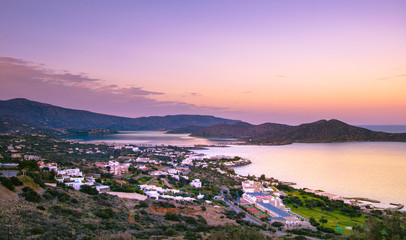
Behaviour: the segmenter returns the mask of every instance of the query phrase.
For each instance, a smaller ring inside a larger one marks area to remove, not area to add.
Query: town
[[[129,144],[84,144],[67,140],[53,139],[43,136],[7,137],[2,136],[1,166],[2,182],[7,187],[7,179],[22,175],[31,176],[36,184],[45,188],[64,188],[91,194],[104,194],[138,202],[153,201],[166,202],[172,206],[193,206],[198,209],[211,209],[218,215],[218,210],[223,209],[223,215],[230,219],[236,219],[237,223],[246,222],[253,226],[261,227],[270,236],[303,233],[310,236],[321,236],[348,233],[354,225],[337,228],[337,232],[327,226],[327,218],[322,217],[318,221],[300,209],[306,208],[327,207],[340,209],[355,222],[364,217],[362,211],[368,211],[377,214],[379,210],[370,205],[331,194],[307,189],[296,191],[290,186],[273,178],[237,175],[232,167],[250,164],[249,160],[234,156],[221,156],[207,157],[202,154],[195,154],[191,148],[168,146],[137,146]],[[227,223],[220,216],[210,220],[214,225]],[[36,169],[43,173],[45,177],[40,181],[32,172]]]

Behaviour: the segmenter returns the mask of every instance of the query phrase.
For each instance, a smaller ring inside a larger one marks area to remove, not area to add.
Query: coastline
[[[317,189],[328,189],[325,191],[333,192],[337,192],[337,195],[347,196],[347,198],[353,196],[357,196],[357,198],[365,198],[376,199],[380,201],[380,203],[372,203],[376,206],[382,208],[390,208],[389,203],[394,202],[397,204],[406,204],[398,197],[404,195],[393,195],[397,193],[389,194],[385,193],[386,199],[381,199],[375,195],[370,196],[362,194],[361,192],[352,191],[348,193],[346,193],[341,186],[341,190],[337,191],[332,188],[328,188],[318,185],[318,181],[312,183],[316,184],[309,185],[307,180],[307,183],[293,178],[289,176],[282,175],[278,175],[270,174],[270,176],[275,176],[281,179],[285,179],[288,181],[296,182],[299,188],[303,188],[310,187]],[[299,143],[284,145],[277,145],[277,148],[274,149],[278,151],[280,146],[282,148],[290,148],[290,151],[296,151],[297,146],[323,146],[327,147],[336,148],[340,146],[350,146],[354,143],[356,146],[363,145],[369,146],[370,143],[378,144],[372,146],[379,146],[383,143],[387,146],[392,146],[393,142],[341,142],[332,144],[330,143],[319,143],[307,144]],[[233,145],[226,145],[223,143],[218,145],[207,145],[195,144],[199,147],[191,147],[190,150],[193,151],[204,152],[209,151],[213,149],[218,149],[217,153],[225,151],[224,154],[231,154],[227,152],[233,151],[233,146]],[[262,148],[272,147],[276,145],[256,145],[250,144],[236,143],[234,146],[249,147],[255,148],[257,146]],[[238,173],[247,166],[249,167],[255,164],[251,164],[247,165],[239,166],[234,166],[237,172]],[[144,145],[152,146],[172,145],[174,144],[146,144]],[[109,144],[113,144],[113,142],[116,142],[116,144],[125,144],[124,142],[120,141],[109,141]],[[259,172],[250,172],[251,175],[254,174],[260,175]],[[388,196],[398,196],[397,198],[389,199]],[[106,141],[100,140],[96,142],[100,143],[104,142]],[[264,166],[262,167],[264,170],[270,167]],[[242,156],[248,158],[254,160],[249,156]],[[132,143],[136,145],[143,145],[143,144]],[[131,141],[127,141],[126,142],[131,145]],[[90,141],[79,141],[85,143]],[[333,171],[334,175],[337,171]],[[256,163],[256,160],[251,162]],[[402,142],[398,142],[394,144],[397,144]],[[268,174],[263,171],[262,173]],[[240,155],[237,152],[236,155]],[[303,161],[307,161],[304,158]]]

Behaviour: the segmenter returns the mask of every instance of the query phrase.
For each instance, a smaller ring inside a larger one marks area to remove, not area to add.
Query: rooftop
[[[291,215],[284,211],[276,207],[271,204],[267,203],[259,202],[257,203],[259,204],[270,210],[275,213],[281,216],[282,217],[290,217]]]
[[[259,192],[255,192],[253,193],[246,193],[247,195],[256,197],[265,196],[272,196],[266,193]]]

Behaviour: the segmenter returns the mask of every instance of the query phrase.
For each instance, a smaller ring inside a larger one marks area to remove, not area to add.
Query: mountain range
[[[30,126],[39,127],[45,127],[57,129],[73,130],[94,129],[105,129],[117,131],[124,130],[169,130],[192,125],[195,126],[207,127],[219,124],[233,124],[241,121],[227,119],[204,115],[170,115],[162,117],[158,116],[134,118],[121,117],[103,114],[95,113],[87,111],[64,108],[21,98],[0,101],[0,116],[4,116],[11,117]]]
[[[367,129],[350,125],[335,119],[330,120],[322,120],[311,123],[302,124],[297,126],[292,126],[284,124],[270,123],[266,123],[258,125],[253,125],[242,122],[229,125],[224,124],[216,125],[205,128],[199,128],[192,132],[191,136],[204,137],[213,137],[236,138],[252,144],[266,144],[271,145],[297,143],[349,142],[352,141],[383,141],[406,142],[406,133],[389,133],[372,131]],[[177,129],[171,132],[177,132],[181,133],[181,129]],[[194,129],[190,127],[188,129]]]
[[[267,123],[255,125],[240,121],[204,115],[174,115],[133,118],[121,117],[59,107],[47,104],[20,98],[3,101],[0,101],[0,133],[17,134],[28,134],[37,133],[55,135],[78,133],[109,133],[122,130],[169,130],[168,133],[189,133],[193,136],[202,137],[214,137],[235,138],[250,144],[270,144],[311,143],[334,142],[367,141],[385,141],[406,142],[406,133],[389,133],[372,131],[367,129],[350,125],[338,120],[324,120],[293,126],[275,123]]]

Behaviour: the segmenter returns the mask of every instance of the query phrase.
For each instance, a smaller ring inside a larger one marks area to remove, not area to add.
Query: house
[[[84,185],[92,186],[96,183],[95,182],[91,180],[89,181],[85,181],[83,177],[82,178],[76,177],[78,178],[70,178],[71,181],[74,181],[72,182],[68,182],[64,184],[67,186],[72,187],[76,190],[80,190],[81,186]],[[58,182],[60,181],[57,178]]]
[[[75,176],[82,176],[82,173],[79,168],[75,168],[77,169],[72,169],[58,170],[57,174],[60,175]]]
[[[150,198],[155,198],[157,201],[160,195],[157,191],[145,191],[144,193]]]
[[[214,198],[212,199],[217,200],[221,200],[225,199],[221,196],[214,196]]]
[[[114,174],[115,175],[120,175],[128,173],[128,169],[130,165],[130,163],[126,163],[122,164],[117,161],[113,160],[111,161],[109,161],[110,173]]]
[[[189,184],[193,187],[196,188],[201,188],[202,186],[202,182],[201,184],[200,179],[195,179]]]
[[[272,196],[266,193],[256,192],[252,192],[254,193],[247,192],[249,193],[245,193],[242,195],[242,199],[246,201],[251,204],[255,204],[258,200],[263,199],[268,199],[272,197]]]
[[[169,174],[168,173],[163,171],[156,171],[152,172],[148,175],[154,176],[158,176],[165,175],[165,176]]]
[[[167,171],[169,174],[177,174],[178,172],[178,170],[172,168],[168,168]]]
[[[11,153],[11,158],[21,158],[21,154],[19,153],[13,153],[12,155]]]
[[[184,174],[188,174],[190,170],[187,166],[176,166],[176,168],[174,168],[180,172],[180,173]]]
[[[97,187],[96,185],[96,190],[100,193],[110,192],[110,187],[105,185],[98,185]]]
[[[252,181],[253,180],[248,180],[243,182],[242,183],[242,187],[244,192],[246,193],[263,192],[264,190],[264,188],[260,182]]]

